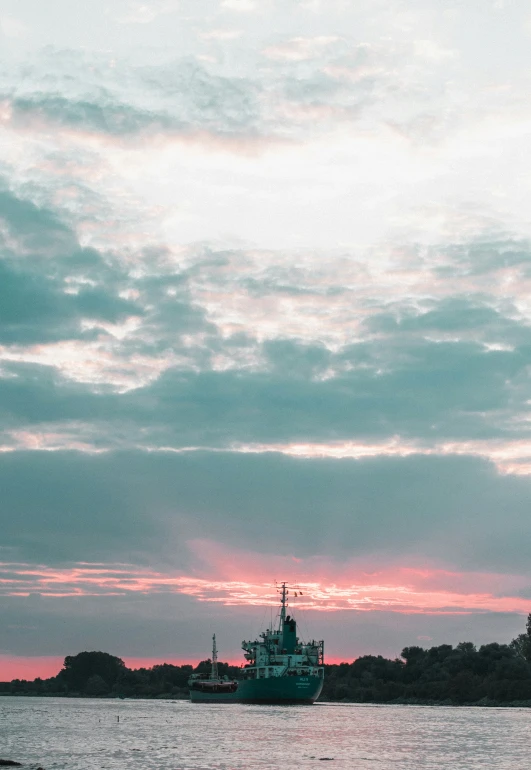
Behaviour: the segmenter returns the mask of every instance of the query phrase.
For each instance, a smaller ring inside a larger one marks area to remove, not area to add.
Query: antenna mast
[[[218,662],[217,655],[216,638],[215,633],[212,638],[213,639],[212,658],[211,679],[218,679]]]
[[[280,615],[279,630],[283,629],[286,617],[286,609],[288,605],[288,601],[287,596],[288,596],[287,583],[282,581],[279,591],[281,594],[281,606]]]

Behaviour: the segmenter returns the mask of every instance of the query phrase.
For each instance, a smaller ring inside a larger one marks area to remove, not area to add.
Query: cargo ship
[[[319,696],[323,687],[324,671],[324,641],[302,641],[298,638],[296,620],[288,614],[289,590],[287,583],[283,582],[278,589],[281,597],[277,624],[262,632],[258,640],[241,642],[245,660],[240,676],[233,680],[218,675],[216,638],[214,634],[210,674],[193,674],[189,680],[190,699],[195,703],[253,703],[276,704],[312,704]]]

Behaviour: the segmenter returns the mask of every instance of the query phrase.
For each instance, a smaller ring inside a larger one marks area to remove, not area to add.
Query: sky
[[[206,659],[214,631],[222,660],[240,661],[240,640],[252,638],[275,617],[275,579],[301,586],[294,610],[305,638],[323,638],[328,661],[351,660],[366,653],[396,657],[404,646],[509,641],[524,629],[531,602],[531,246],[531,9],[522,0],[169,0],[137,1],[0,0],[0,679],[55,675],[65,656],[93,648],[117,655],[133,666]]]

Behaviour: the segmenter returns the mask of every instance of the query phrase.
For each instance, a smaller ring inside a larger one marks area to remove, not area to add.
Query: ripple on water
[[[150,701],[16,698],[2,697],[0,701],[0,757],[17,760],[30,768],[41,766],[48,770],[130,770],[136,766],[145,770],[255,770],[261,768],[307,767],[328,766],[339,770],[369,767],[373,770],[529,770],[528,746],[530,710],[506,709],[320,704],[310,707],[259,706],[235,704],[192,704],[187,701]]]

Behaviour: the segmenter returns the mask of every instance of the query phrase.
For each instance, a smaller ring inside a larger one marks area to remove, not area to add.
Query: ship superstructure
[[[312,641],[305,643],[300,641],[297,636],[296,620],[287,614],[289,590],[286,583],[282,583],[280,588],[281,596],[281,605],[277,629],[269,629],[262,633],[258,641],[251,642],[243,641],[242,646],[244,656],[248,662],[244,669],[244,679],[259,679],[282,676],[314,676],[322,678],[324,659],[324,641]]]
[[[256,641],[242,641],[242,647],[247,663],[242,667],[241,678],[229,683],[236,688],[228,692],[229,682],[224,683],[217,675],[217,656],[213,653],[211,674],[208,680],[194,675],[190,680],[190,694],[192,701],[227,702],[304,703],[314,703],[322,690],[324,674],[324,641],[313,641],[303,642],[298,638],[296,620],[288,613],[289,589],[287,583],[283,581],[278,588],[281,601],[277,624],[264,631]],[[198,684],[209,681],[211,685]]]

